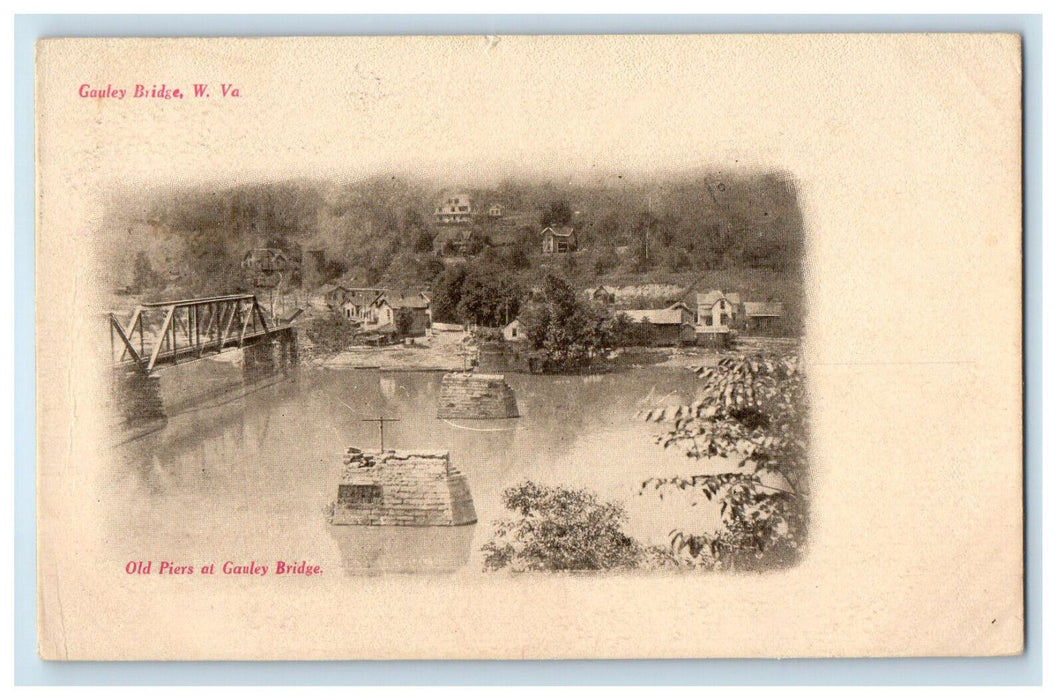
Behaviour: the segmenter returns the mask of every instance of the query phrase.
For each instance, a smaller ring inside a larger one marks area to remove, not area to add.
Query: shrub
[[[314,343],[316,354],[330,354],[340,352],[354,343],[357,335],[357,328],[339,313],[334,311],[325,316],[314,318],[306,326],[307,337]]]
[[[484,567],[489,570],[508,568],[514,571],[600,570],[637,567],[642,561],[642,548],[622,530],[626,517],[622,507],[614,503],[602,503],[588,490],[545,486],[528,481],[504,490],[504,501],[507,509],[516,512],[518,518],[496,521],[495,538],[481,548],[485,555]]]
[[[738,457],[740,470],[722,473],[647,479],[642,488],[699,490],[714,507],[719,507],[723,525],[714,532],[687,533],[674,529],[671,542],[674,556],[687,558],[696,566],[743,570],[779,567],[795,564],[805,549],[808,526],[809,471],[807,457],[808,434],[804,374],[797,355],[774,356],[757,354],[723,357],[716,366],[699,371],[705,382],[695,413],[676,419],[670,431],[659,439],[664,446],[681,448],[693,460],[717,457]]]

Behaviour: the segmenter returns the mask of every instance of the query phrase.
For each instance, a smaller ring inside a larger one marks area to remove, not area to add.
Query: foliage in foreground
[[[647,479],[642,490],[697,489],[713,506],[719,507],[723,526],[712,532],[692,533],[672,532],[672,555],[697,566],[738,570],[788,566],[794,563],[804,551],[807,534],[809,482],[807,455],[807,419],[804,375],[796,355],[775,356],[759,355],[722,357],[718,365],[698,371],[706,382],[698,400],[676,418],[670,431],[658,439],[662,445],[684,450],[694,460],[716,457],[738,458],[738,468],[724,473]]]
[[[643,559],[642,548],[623,532],[625,517],[623,509],[615,503],[601,502],[587,490],[545,486],[528,481],[504,490],[504,501],[508,510],[515,511],[516,518],[496,521],[493,540],[481,547],[485,555],[484,567],[488,570],[510,569],[516,571],[600,570],[637,567]]]

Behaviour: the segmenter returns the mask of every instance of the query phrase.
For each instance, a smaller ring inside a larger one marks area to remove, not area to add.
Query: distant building
[[[754,335],[773,336],[780,336],[784,330],[782,324],[784,313],[783,304],[778,302],[746,302],[744,306],[745,326],[747,332]]]
[[[328,308],[333,309],[339,309],[345,300],[347,291],[341,284],[331,283],[333,284],[323,285],[322,292],[323,297]]]
[[[299,266],[298,259],[277,248],[255,248],[246,252],[241,262],[244,279],[254,287],[275,287],[279,285],[286,275],[298,271]]]
[[[575,252],[578,248],[577,235],[573,227],[548,227],[542,230],[541,234],[543,242],[543,254],[549,254]]]
[[[348,320],[352,322],[359,322],[362,320],[359,318],[358,307],[350,300],[346,300],[340,305],[339,309],[342,315]]]
[[[611,304],[616,302],[616,293],[601,284],[600,286],[588,292],[590,299],[606,304]]]
[[[434,212],[437,225],[465,224],[472,222],[474,213],[472,201],[468,194],[453,194],[437,205]]]
[[[433,241],[433,247],[435,254],[439,256],[458,255],[464,255],[469,251],[473,236],[473,228],[443,227],[437,234]]]
[[[696,297],[697,313],[696,325],[699,329],[706,328],[733,328],[741,326],[742,310],[741,296],[737,294],[726,294],[718,289],[707,293],[698,293]]]
[[[329,293],[335,290],[339,286],[335,284],[323,284],[311,292],[308,300],[310,306],[322,309],[326,309],[330,308],[328,297]]]
[[[498,218],[503,216],[503,208],[500,204],[494,203],[488,207],[487,213],[489,217]]]
[[[650,344],[659,346],[670,345],[680,345],[695,342],[696,338],[694,322],[694,315],[684,304],[677,304],[667,309],[637,309],[619,310],[615,313],[619,316],[625,316],[635,324],[644,324],[651,334],[647,340]]]
[[[527,332],[523,323],[519,320],[515,319],[502,328],[502,336],[504,341],[511,342],[519,342],[527,339]]]
[[[334,288],[324,294],[327,303],[330,308],[339,310],[349,321],[365,324],[378,324],[374,302],[387,290],[375,288],[350,288],[337,284]]]
[[[373,305],[376,312],[374,323],[378,325],[396,324],[396,315],[404,308],[411,314],[412,323],[408,333],[412,336],[422,336],[431,325],[430,302],[427,294],[421,292],[414,294],[407,295],[399,293],[385,292],[374,301]]]

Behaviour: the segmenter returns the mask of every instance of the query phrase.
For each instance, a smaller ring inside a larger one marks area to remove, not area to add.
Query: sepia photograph
[[[38,611],[41,656],[46,659],[636,658],[1015,654],[1023,651],[1020,56],[1015,35],[921,35],[344,37],[243,39],[45,39],[37,43]]]

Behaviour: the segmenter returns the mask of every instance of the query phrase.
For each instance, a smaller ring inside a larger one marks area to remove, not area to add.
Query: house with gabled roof
[[[644,340],[649,344],[658,346],[671,345],[680,345],[696,341],[694,315],[686,305],[679,303],[665,309],[633,309],[617,310],[616,315],[625,317],[633,323],[641,325],[648,335]]]
[[[435,220],[438,225],[466,224],[472,222],[474,214],[474,208],[471,196],[463,193],[449,195],[437,205],[434,212]]]
[[[511,342],[519,342],[527,340],[527,330],[523,322],[519,319],[515,319],[501,329],[501,334],[504,341]]]
[[[743,303],[745,322],[745,328],[748,333],[766,336],[779,336],[783,331],[784,304],[777,302],[751,302]]]
[[[350,321],[359,323],[376,322],[373,313],[373,302],[387,290],[376,288],[357,288],[347,287],[342,284],[330,285],[330,290],[324,293],[324,297],[329,307],[339,311]]]
[[[604,285],[600,285],[596,288],[587,290],[587,293],[590,299],[606,304],[612,304],[616,302],[617,293]]]
[[[541,232],[543,254],[550,254],[575,252],[578,248],[577,234],[574,228],[570,226],[564,227],[546,227]]]
[[[718,328],[722,327],[733,328],[741,326],[742,312],[742,300],[740,295],[736,293],[728,294],[719,290],[714,290],[707,293],[697,293],[696,298],[697,314],[696,325],[699,329],[706,328]]]
[[[411,325],[407,335],[414,336],[423,336],[431,325],[430,302],[428,295],[423,292],[409,293],[386,291],[373,302],[374,314],[375,318],[374,323],[382,326],[388,324],[397,324],[397,314],[404,309],[411,315]]]

